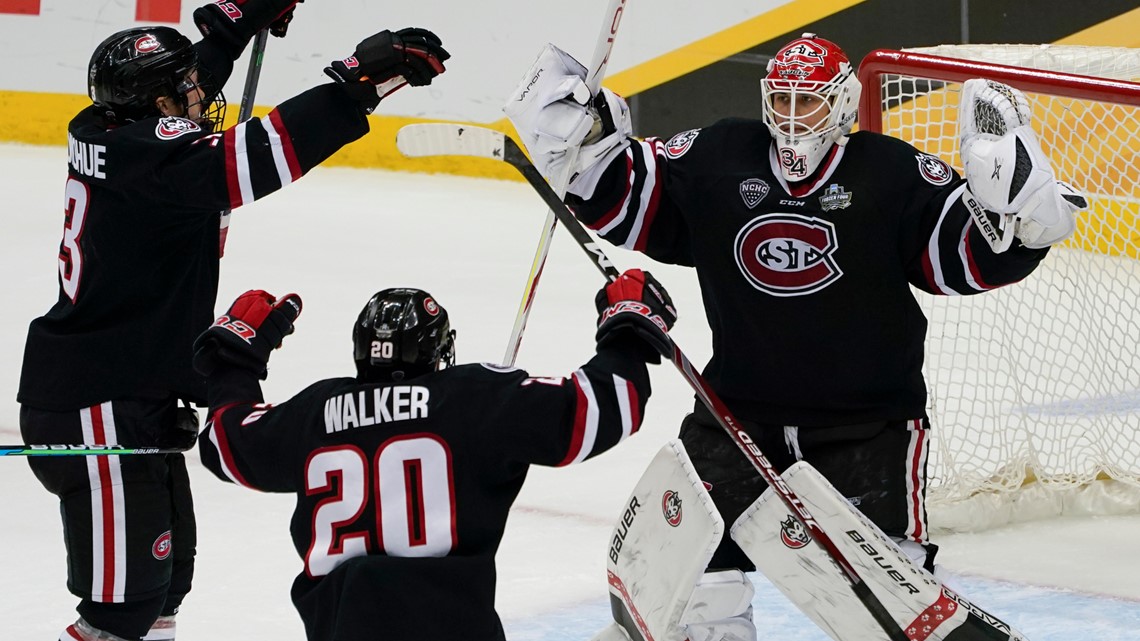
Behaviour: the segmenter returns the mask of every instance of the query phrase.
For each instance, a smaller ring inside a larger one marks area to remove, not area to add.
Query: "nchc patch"
[[[693,129],[673,135],[665,145],[665,150],[666,156],[672,159],[678,159],[689,150],[693,142],[700,133],[700,129]]]
[[[802,215],[786,213],[772,213],[759,216],[745,225],[737,235],[734,245],[736,261],[741,272],[752,286],[771,295],[782,297],[806,295],[821,290],[840,278],[844,274],[832,256],[839,247],[834,226],[828,221]]]
[[[953,179],[953,172],[949,165],[938,157],[929,154],[919,153],[916,157],[922,177],[933,185],[940,186],[948,184]]]
[[[763,180],[756,178],[749,178],[740,183],[739,190],[741,196],[744,202],[749,209],[755,208],[767,195],[770,189],[768,184]]]

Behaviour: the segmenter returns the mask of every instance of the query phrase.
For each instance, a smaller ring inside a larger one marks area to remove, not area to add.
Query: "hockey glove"
[[[289,25],[293,19],[294,15],[295,5],[286,11],[273,22],[268,27],[270,34],[275,37],[282,38],[286,36]],[[297,0],[297,4],[304,2],[306,0]]]
[[[284,36],[294,8],[300,0],[220,0],[216,2],[200,7],[193,12],[193,19],[202,35],[221,45],[229,54],[232,60],[236,60],[256,33],[266,28],[274,29],[274,35]]]
[[[267,376],[266,367],[271,351],[280,346],[283,338],[293,332],[295,319],[299,316],[302,306],[300,297],[295,294],[289,294],[278,300],[263,290],[251,290],[238,297],[225,314],[217,319],[194,343],[193,367],[202,375],[209,376],[220,366],[229,365],[249,370],[259,375],[263,379]]]
[[[367,38],[359,44],[351,57],[333,62],[324,72],[343,86],[350,94],[365,105],[366,113],[371,113],[381,99],[407,84],[414,86],[428,86],[434,78],[445,71],[443,63],[451,56],[441,45],[441,40],[429,30],[417,28],[405,28],[393,32],[386,30]]]
[[[641,347],[638,351],[647,362],[660,363],[660,356],[673,357],[673,344],[667,333],[677,319],[677,314],[667,290],[649,273],[636,268],[623,273],[614,281],[608,284],[599,291],[595,300],[599,315],[596,339],[600,348],[614,341],[635,341]]]

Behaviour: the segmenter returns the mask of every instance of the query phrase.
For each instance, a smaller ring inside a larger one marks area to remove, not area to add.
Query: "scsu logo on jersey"
[[[665,145],[665,152],[668,157],[672,159],[677,159],[687,152],[700,132],[699,128],[675,134]]]
[[[832,256],[839,246],[834,227],[830,222],[796,214],[774,213],[760,216],[749,222],[737,235],[734,246],[736,261],[743,275],[754,287],[771,295],[784,297],[804,295],[824,289],[844,274]]]
[[[939,186],[947,184],[952,180],[953,173],[949,165],[938,157],[929,154],[919,153],[916,157],[922,177],[933,185]]]
[[[168,140],[176,138],[182,135],[201,131],[200,125],[190,120],[184,118],[171,116],[160,119],[156,127],[156,136],[161,139]]]

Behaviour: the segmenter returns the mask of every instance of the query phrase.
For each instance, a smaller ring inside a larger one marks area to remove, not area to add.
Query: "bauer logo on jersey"
[[[700,133],[700,129],[693,129],[674,135],[665,145],[665,150],[666,156],[672,159],[677,159],[684,155],[690,148],[693,142]]]
[[[177,117],[161,117],[156,127],[156,134],[158,138],[165,140],[170,140],[189,133],[195,133],[201,131],[200,126],[193,121],[185,118]]]
[[[802,523],[795,519],[792,515],[788,515],[787,519],[781,522],[781,530],[780,534],[781,542],[790,549],[799,549],[804,547],[810,542],[810,538]]]
[[[668,524],[673,527],[679,526],[682,520],[682,501],[678,493],[673,490],[668,490],[663,494],[662,501],[662,511],[665,519]]]
[[[806,295],[824,289],[844,274],[832,256],[839,246],[834,227],[830,222],[801,215],[785,213],[774,213],[760,216],[752,220],[738,233],[734,245],[736,262],[743,275],[754,287],[771,295],[783,297]]]
[[[770,189],[768,184],[763,180],[756,178],[749,178],[742,182],[739,187],[740,194],[746,205],[749,209],[755,208],[767,195]]]
[[[172,550],[172,534],[169,529],[161,534],[152,544],[152,556],[157,560],[162,561],[169,557]]]
[[[919,166],[920,172],[924,179],[934,185],[939,186],[948,184],[953,179],[953,172],[948,164],[936,156],[920,153],[915,156]]]
[[[852,194],[848,193],[842,186],[835,184],[830,184],[819,198],[822,210],[829,211],[840,209],[845,209],[850,206],[852,198]]]

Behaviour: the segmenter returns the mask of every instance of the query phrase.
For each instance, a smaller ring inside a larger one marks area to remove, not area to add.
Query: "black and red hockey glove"
[[[352,96],[364,103],[369,114],[382,98],[407,84],[414,86],[428,86],[434,78],[445,71],[443,63],[451,56],[442,46],[441,39],[429,30],[417,28],[404,28],[394,32],[386,30],[369,37],[360,43],[351,57],[335,61],[324,70],[327,75],[345,86]]]
[[[595,300],[599,315],[596,337],[599,347],[605,346],[612,341],[628,341],[642,348],[638,350],[647,362],[660,363],[660,356],[672,357],[673,344],[667,333],[678,317],[668,292],[650,273],[635,268],[623,273],[614,281],[608,284],[599,291]]]
[[[238,297],[226,313],[197,338],[194,344],[193,366],[201,375],[210,376],[219,366],[228,365],[250,370],[264,379],[267,373],[266,367],[271,351],[280,346],[284,337],[293,332],[295,320],[301,312],[302,302],[297,294],[289,294],[279,299],[261,290],[250,290]]]
[[[300,0],[219,0],[213,3],[200,7],[193,12],[193,19],[202,35],[223,46],[232,59],[236,60],[256,33],[269,27],[273,34],[281,37],[285,35],[295,7]]]

